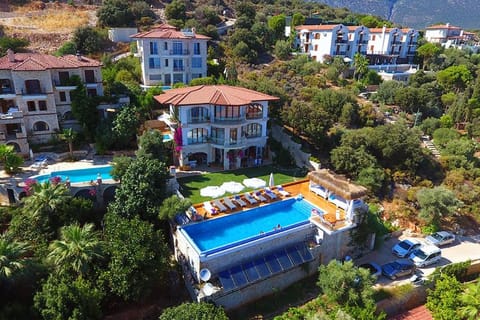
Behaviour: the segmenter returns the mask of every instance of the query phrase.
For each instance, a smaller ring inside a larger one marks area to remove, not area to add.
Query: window
[[[160,74],[150,74],[149,77],[150,80],[155,81],[161,81],[162,79],[162,75]]]
[[[93,83],[97,82],[95,80],[95,75],[93,70],[85,70],[85,82],[88,83]]]
[[[238,106],[216,106],[214,107],[215,119],[224,120],[235,120],[240,119],[241,116],[240,111],[240,107]]]
[[[242,135],[243,135],[248,138],[259,137],[261,137],[262,133],[262,125],[261,125],[257,123],[252,123],[254,124],[248,124],[248,125],[243,127],[242,130]]]
[[[194,48],[194,54],[196,55],[200,55],[200,43],[197,42],[193,44]]]
[[[164,50],[168,50],[168,43],[166,42],[164,42]]]
[[[91,89],[87,89],[87,94],[89,97],[93,97],[97,96],[97,90],[94,88],[89,88]]]
[[[183,60],[181,59],[174,59],[173,62],[173,70],[176,71],[184,71]]]
[[[203,77],[203,74],[201,73],[192,73],[192,79],[201,78]]]
[[[314,45],[314,51],[318,51],[318,45]]]
[[[314,39],[320,39],[320,35],[321,37],[320,33],[316,33],[315,32]]]
[[[208,116],[208,109],[203,107],[193,107],[190,111],[190,122],[193,123],[197,123],[206,121]]]
[[[200,128],[196,128],[191,130],[187,133],[187,142],[189,145],[192,144],[205,143],[208,135],[208,131],[206,129]]]
[[[69,77],[69,72],[65,71],[61,71],[60,73],[59,71],[59,77],[60,85],[65,85],[69,82],[70,76]]]
[[[372,35],[372,41],[375,41],[376,37],[376,35]]]
[[[35,102],[33,101],[27,101],[27,105],[29,113],[30,112],[35,112],[36,110]]]
[[[248,119],[255,119],[262,118],[263,116],[263,106],[259,104],[255,104],[247,106],[246,117]]]
[[[192,68],[201,68],[202,66],[202,58],[200,57],[193,57],[192,60]]]
[[[13,92],[10,80],[8,79],[0,79],[0,93],[11,93]]]
[[[66,93],[62,91],[60,92],[59,93],[59,97],[60,101],[65,102],[67,100],[66,97]]]
[[[152,69],[160,69],[161,65],[160,67],[160,60],[161,62],[160,58],[149,58],[149,68]]]
[[[173,77],[173,82],[176,83],[180,83],[184,82],[183,79],[183,74],[179,73],[181,74],[174,74]]]
[[[168,67],[169,65],[169,60],[167,59],[165,59],[165,67]]]
[[[212,127],[211,130],[211,137],[213,142],[217,144],[222,144],[224,143],[225,135],[225,129],[223,128],[218,128]]]
[[[152,55],[156,55],[158,54],[158,50],[157,43],[155,42],[150,42],[150,54]]]
[[[49,127],[47,123],[42,121],[37,121],[33,126],[33,131],[38,132],[45,131],[49,131]]]
[[[174,42],[173,45],[173,54],[175,55],[179,55],[183,54],[183,44],[180,42]]]
[[[37,94],[41,93],[40,82],[39,80],[27,80],[25,81],[26,93],[29,94]]]
[[[46,101],[42,100],[40,101],[38,101],[39,110],[42,111],[46,111],[47,109],[47,105]]]

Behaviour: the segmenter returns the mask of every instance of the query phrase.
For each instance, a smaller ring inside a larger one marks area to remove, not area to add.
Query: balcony
[[[416,42],[412,42],[408,43],[408,46],[417,46],[418,43]]]
[[[16,95],[14,89],[12,88],[0,88],[0,99],[14,99]]]
[[[22,98],[31,100],[34,99],[47,99],[47,91],[44,87],[43,90],[36,90],[28,91],[24,89],[21,90]]]
[[[360,45],[364,45],[368,44],[368,40],[359,40],[357,43]]]
[[[348,40],[344,39],[346,40],[342,39],[336,39],[335,42],[337,44],[347,44],[348,42]]]
[[[16,110],[10,110],[6,113],[0,113],[0,122],[5,123],[18,123],[18,119],[19,120],[23,118],[23,114],[22,111]]]
[[[189,125],[190,124],[193,124],[206,123],[210,121],[210,118],[208,117],[193,117],[188,120]]]
[[[392,45],[401,45],[402,43],[402,41],[397,40],[393,40],[392,43]]]
[[[76,88],[76,86],[68,83],[67,82],[63,82],[58,80],[54,80],[54,84],[57,89],[64,90],[75,90]]]
[[[183,66],[174,66],[173,69],[174,72],[185,71],[185,67]]]
[[[208,142],[208,138],[207,136],[203,136],[195,139],[187,139],[187,145],[190,145],[203,144]]]
[[[231,125],[238,124],[244,121],[245,121],[245,117],[242,114],[241,116],[235,117],[214,117],[214,123],[220,125]]]
[[[243,138],[236,139],[232,139],[214,138],[210,138],[209,140],[214,146],[219,147],[241,148],[246,146],[247,140],[245,137],[241,137]]]
[[[332,55],[338,56],[342,56],[346,55],[346,51],[338,51],[336,52]]]
[[[169,51],[169,55],[183,56],[191,54],[190,53],[188,49],[183,49],[185,50],[171,50]]]
[[[263,117],[263,112],[259,112],[253,113],[253,112],[251,113],[247,113],[246,115],[246,119],[249,120],[258,119],[262,119]]]

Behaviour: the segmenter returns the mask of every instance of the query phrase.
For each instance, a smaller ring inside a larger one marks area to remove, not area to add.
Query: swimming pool
[[[97,166],[88,168],[67,170],[57,171],[52,171],[51,173],[32,177],[30,178],[36,180],[41,183],[45,182],[54,177],[60,177],[64,182],[68,176],[71,183],[76,183],[93,181],[97,181],[97,177],[99,173],[103,180],[113,179],[110,173],[113,167],[109,165],[107,166]]]
[[[163,136],[163,140],[164,142],[173,140],[173,136],[172,135],[168,133],[166,135],[164,132]]]
[[[195,224],[186,225],[180,229],[182,230],[201,254],[209,254],[237,246],[266,236],[275,233],[294,228],[301,225],[308,224],[312,209],[322,212],[322,210],[314,206],[305,200],[297,200],[294,198],[255,208],[247,211],[218,218]]]

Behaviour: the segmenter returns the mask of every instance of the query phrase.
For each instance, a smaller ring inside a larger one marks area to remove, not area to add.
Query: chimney
[[[195,36],[196,28],[194,27],[192,27],[192,30],[191,28],[193,36]]]
[[[7,51],[7,55],[9,62],[15,62],[15,55],[13,50],[9,48]]]
[[[81,55],[79,51],[77,51],[76,56],[78,61],[82,61],[82,59]]]

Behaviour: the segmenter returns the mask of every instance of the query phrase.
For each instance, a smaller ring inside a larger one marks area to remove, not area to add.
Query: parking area
[[[474,260],[480,259],[480,235],[474,236],[457,236],[456,241],[452,244],[441,247],[442,257],[440,261],[434,264],[424,268],[417,268],[417,272],[426,277],[432,273],[436,267],[453,263],[462,262],[469,259]],[[381,248],[373,251],[355,260],[355,264],[358,265],[370,262],[374,262],[381,266],[386,263],[393,261],[399,258],[392,254],[392,247],[400,241],[409,238],[417,239],[422,242],[425,241],[423,237],[414,236],[404,233],[398,237],[393,237],[385,241]],[[409,282],[410,276],[405,276],[395,280],[391,280],[382,275],[378,279],[377,284],[383,286],[397,285]]]

